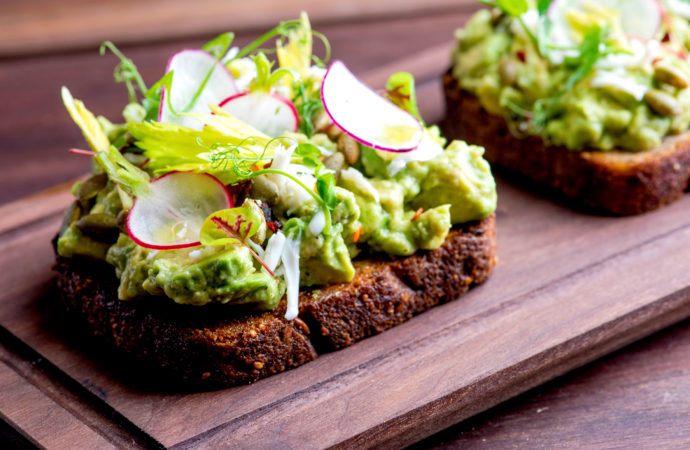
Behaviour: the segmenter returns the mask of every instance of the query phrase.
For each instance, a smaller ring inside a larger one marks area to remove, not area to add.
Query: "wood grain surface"
[[[58,1],[54,0],[36,0],[29,2],[0,2],[0,57],[98,47],[104,39],[126,44],[208,36],[230,30],[237,32],[270,29],[281,21],[296,18],[303,9],[309,12],[313,24],[317,26],[339,24],[356,27],[363,22],[386,21],[391,17],[402,18],[411,23],[421,15],[468,12],[478,9],[478,4],[472,1],[430,0],[423,2],[411,0],[390,0],[386,2],[359,0],[340,1],[336,0],[303,0],[299,3],[276,0],[197,0],[193,6],[186,0],[149,0],[144,3],[138,0],[103,0],[96,2],[85,0]]]
[[[690,401],[690,321],[686,321],[601,360],[568,374],[421,442],[413,448],[466,448],[481,445],[487,448],[552,448],[556,447],[587,448],[690,448],[690,423],[687,418]]]
[[[65,185],[0,207],[0,387],[0,416],[34,442],[47,447],[70,447],[74,442],[101,447],[216,446],[223,444],[304,447],[402,445],[417,441],[571,369],[690,315],[690,294],[687,270],[690,265],[690,197],[652,214],[624,219],[588,216],[499,179],[499,266],[491,281],[457,302],[439,307],[381,335],[287,373],[244,387],[217,392],[178,393],[146,375],[146,369],[102,349],[72,325],[56,305],[51,270],[52,252],[48,243],[70,198]],[[687,446],[690,381],[690,326],[687,322],[591,365],[564,376],[421,442],[421,446],[557,447],[574,446],[658,448]],[[95,45],[105,37],[139,45],[123,46],[149,81],[156,79],[169,53],[180,47],[197,45],[225,26],[150,35],[99,35],[92,26],[63,41],[38,25],[50,17],[24,11],[25,25],[41,31],[43,42],[0,39],[15,46],[0,53],[0,96],[6,104],[0,124],[0,202],[6,202],[74,178],[88,170],[88,161],[66,156],[63,150],[82,141],[58,102],[58,86],[66,84],[93,109],[116,119],[125,100],[124,87],[112,85],[112,59],[77,50]],[[445,69],[451,31],[477,6],[466,0],[453,5],[437,2],[422,10],[410,3],[395,14],[354,2],[359,11],[317,17],[334,46],[334,54],[375,85],[399,67],[409,67],[418,77],[422,113],[431,122],[442,116],[439,74]],[[55,24],[90,20],[87,2],[73,0],[59,3],[77,16],[56,18]],[[21,2],[0,4],[2,23],[26,5]],[[258,33],[249,25],[237,40],[246,42]],[[59,2],[41,0],[55,9]]]
[[[298,447],[400,445],[418,440],[547,380],[690,315],[690,289],[685,269],[690,265],[690,218],[686,213],[690,196],[653,214],[627,219],[587,216],[501,183],[498,215],[500,263],[490,281],[457,301],[437,308],[383,334],[334,353],[321,356],[315,362],[245,387],[205,393],[177,393],[162,389],[128,362],[118,361],[61,327],[63,319],[57,311],[51,281],[52,251],[48,243],[60,220],[57,213],[4,229],[0,237],[0,284],[11,287],[0,294],[0,324],[136,426],[164,446],[221,445],[231,438],[237,445]],[[53,191],[47,203],[58,205],[63,193]]]

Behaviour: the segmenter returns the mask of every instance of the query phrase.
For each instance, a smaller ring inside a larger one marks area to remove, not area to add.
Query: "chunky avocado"
[[[172,250],[151,250],[138,246],[125,234],[121,234],[116,244],[108,250],[106,261],[113,265],[120,280],[118,295],[120,299],[127,300],[148,294],[155,295],[165,295],[178,303],[185,304],[202,305],[213,302],[226,304],[237,304],[252,303],[258,309],[269,310],[275,308],[285,291],[285,286],[280,280],[258,270],[252,257],[246,247],[239,246],[217,247],[202,247]]]
[[[284,220],[283,230],[286,234],[300,237],[300,285],[309,286],[350,281],[354,275],[352,260],[363,247],[397,256],[407,256],[419,250],[438,248],[442,243],[452,225],[485,217],[496,208],[495,185],[481,148],[456,141],[429,161],[411,161],[391,178],[386,170],[393,160],[370,149],[362,148],[363,170],[380,176],[366,177],[354,168],[347,169],[335,188],[336,204],[331,213],[333,225],[329,234],[313,233],[308,226],[319,210],[313,201],[307,201],[289,214],[284,208],[274,208]],[[205,247],[171,250],[152,250],[138,246],[124,232],[113,245],[95,240],[83,235],[75,225],[69,225],[58,240],[58,253],[63,257],[84,256],[105,260],[114,266],[120,279],[119,298],[126,300],[149,294],[167,296],[178,303],[200,305],[210,303],[253,304],[257,309],[273,309],[285,292],[284,282],[264,272],[245,246]],[[111,183],[94,197],[90,211],[117,216],[122,208],[117,192]]]
[[[658,146],[665,136],[686,131],[690,125],[690,63],[677,54],[685,52],[690,39],[690,28],[687,20],[672,15],[674,37],[686,46],[672,52],[667,45],[653,40],[643,42],[633,36],[615,34],[615,26],[603,29],[610,31],[600,45],[600,52],[592,66],[575,59],[579,50],[561,51],[555,48],[543,53],[515,19],[505,14],[497,16],[488,10],[480,10],[457,34],[458,44],[454,52],[452,73],[462,89],[472,92],[489,113],[505,117],[516,136],[539,135],[548,145],[561,145],[573,150],[591,149],[604,150],[621,149],[641,151]],[[602,22],[594,15],[590,22],[580,24],[584,30]],[[579,78],[578,71],[586,74],[571,86],[568,81]],[[537,38],[547,43],[555,39],[542,35]],[[584,38],[576,35],[573,45],[578,46]]]
[[[261,102],[236,116],[212,104],[194,104],[212,83],[199,79],[199,90],[181,117],[166,103],[151,100],[149,91],[140,105],[133,100],[124,110],[125,124],[115,124],[95,116],[65,88],[62,93],[66,107],[94,151],[94,175],[73,190],[77,199],[66,215],[56,247],[59,256],[102,260],[112,265],[119,280],[118,297],[124,301],[159,296],[187,305],[228,304],[271,310],[286,297],[286,319],[296,317],[300,286],[318,286],[351,281],[356,273],[353,261],[358,255],[403,256],[440,247],[454,224],[484,218],[496,208],[496,189],[481,149],[457,142],[448,145],[436,126],[426,127],[422,121],[398,123],[396,117],[381,117],[382,140],[391,145],[389,153],[362,145],[327,115],[320,90],[326,69],[312,65],[309,22],[300,21],[299,34],[290,30],[289,46],[277,48],[279,69],[262,53],[229,58],[228,67],[241,91],[275,93],[277,97],[261,95],[251,100]],[[390,99],[404,111],[418,117],[412,76],[394,73]],[[176,171],[178,182],[155,184]],[[157,122],[159,104],[171,111]],[[292,114],[279,113],[286,102],[293,105]],[[292,128],[296,117],[298,132],[283,131]],[[275,98],[285,99],[275,111]],[[166,76],[187,76],[178,70]],[[216,184],[199,174],[215,177]]]

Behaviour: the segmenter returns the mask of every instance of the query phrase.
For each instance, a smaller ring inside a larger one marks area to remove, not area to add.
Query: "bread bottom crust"
[[[469,143],[486,147],[485,157],[490,162],[535,181],[551,186],[566,196],[598,210],[618,215],[627,215],[643,213],[660,207],[680,198],[689,187],[690,179],[690,132],[667,137],[659,147],[638,153],[619,151],[573,151],[561,146],[545,146],[541,138],[533,136],[522,139],[515,138],[510,132],[504,118],[487,113],[473,94],[460,88],[455,78],[448,71],[443,78],[446,103],[446,116],[442,125],[444,133],[448,138],[463,139]]]
[[[260,313],[238,312],[237,308],[217,305],[199,307],[173,304],[169,299],[150,296],[128,301],[117,300],[118,281],[113,267],[105,263],[81,259],[57,258],[57,281],[62,300],[68,310],[94,334],[110,345],[162,368],[172,381],[199,387],[214,387],[244,384],[296,367],[316,358],[318,354],[348,346],[359,340],[386,330],[440,303],[456,299],[471,287],[486,280],[496,262],[495,217],[491,215],[483,220],[466,224],[452,230],[441,247],[432,251],[422,251],[408,257],[356,261],[356,277],[350,282],[300,292],[300,317],[292,322],[284,319],[285,299],[275,311]]]

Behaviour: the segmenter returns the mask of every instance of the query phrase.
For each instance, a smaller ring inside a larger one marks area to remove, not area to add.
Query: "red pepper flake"
[[[663,59],[659,57],[657,57],[653,59],[651,64],[654,66]]]
[[[362,232],[362,226],[359,226],[359,227],[356,231],[353,236],[353,242],[358,242],[361,236]]]
[[[517,51],[516,55],[519,60],[524,63],[526,60],[526,55],[525,51],[521,50],[520,50],[518,51]]]
[[[267,222],[267,225],[268,229],[274,233],[276,233],[278,230],[278,228],[275,223],[271,222]]]
[[[415,221],[416,219],[420,217],[423,212],[423,208],[420,207],[415,213],[411,219],[411,221]]]

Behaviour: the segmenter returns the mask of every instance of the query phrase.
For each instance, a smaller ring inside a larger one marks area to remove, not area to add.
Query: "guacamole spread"
[[[188,112],[159,117],[160,102],[152,101],[161,91],[145,90],[142,101],[134,98],[124,111],[125,124],[113,124],[103,118],[96,119],[81,102],[64,93],[65,104],[94,150],[94,172],[90,178],[74,186],[75,202],[66,214],[56,248],[60,256],[90,258],[112,265],[119,280],[118,297],[125,301],[149,295],[164,296],[180,304],[203,305],[211,303],[251,306],[265,311],[276,307],[282,297],[301,287],[351,281],[355,272],[352,259],[361,253],[403,256],[440,247],[453,225],[486,217],[496,208],[496,188],[482,148],[455,141],[447,145],[436,127],[420,126],[422,133],[418,146],[412,151],[397,153],[366,147],[346,134],[328,118],[319,95],[324,70],[311,64],[311,31],[305,17],[282,30],[288,43],[278,42],[278,69],[273,69],[263,53],[246,54],[243,50],[225,48],[217,57],[246,95],[279,95],[293,105],[299,120],[297,131],[282,131],[276,135],[259,119],[236,117],[213,105],[204,108],[188,107]],[[193,224],[184,218],[191,213],[176,205],[180,196],[190,195],[194,185],[178,187],[173,183],[161,193],[157,183],[183,173],[212,175],[233,197],[228,209],[211,213],[195,236],[204,244],[179,240]],[[144,226],[132,224],[135,209],[146,203],[154,206]],[[152,234],[162,242],[151,242],[139,234],[140,227],[169,227]],[[168,222],[154,214],[180,218]],[[411,114],[416,113],[416,105],[408,105]],[[174,103],[175,73],[172,88]]]
[[[689,8],[677,1],[661,1],[664,20],[659,16],[659,26],[650,30],[648,36],[639,36],[640,30],[631,26],[625,1],[603,0],[553,1],[548,9],[539,11],[534,0],[526,12],[517,13],[506,10],[480,10],[456,35],[458,44],[454,52],[452,73],[462,88],[476,95],[484,109],[492,114],[504,116],[515,136],[538,135],[549,145],[561,145],[573,150],[589,149],[642,151],[658,146],[665,136],[686,131],[690,124],[690,64],[686,58],[690,43]],[[657,19],[650,17],[646,23]]]

